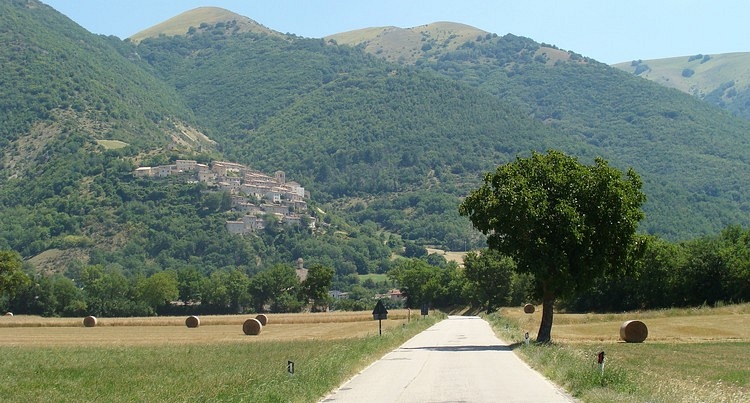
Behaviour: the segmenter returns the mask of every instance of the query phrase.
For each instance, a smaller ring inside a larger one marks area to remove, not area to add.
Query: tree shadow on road
[[[511,346],[505,345],[463,345],[459,346],[436,346],[414,347],[401,347],[400,350],[417,350],[438,351],[451,352],[494,351],[512,351]]]

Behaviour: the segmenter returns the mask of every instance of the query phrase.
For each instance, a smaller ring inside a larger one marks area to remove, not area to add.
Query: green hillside
[[[240,28],[249,21],[223,10],[207,8],[188,13],[131,41],[92,35],[52,9],[34,1],[13,1],[0,4],[1,107],[3,156],[0,180],[0,248],[12,248],[28,258],[50,255],[46,269],[78,271],[83,263],[107,265],[127,272],[147,274],[166,269],[211,272],[238,269],[248,274],[299,258],[333,267],[344,285],[354,273],[384,272],[407,242],[455,250],[483,246],[483,240],[456,211],[461,197],[479,184],[483,173],[519,155],[555,148],[589,161],[600,155],[622,169],[633,166],[645,182],[647,216],[640,231],[678,240],[716,233],[729,224],[749,225],[750,191],[743,186],[750,178],[748,164],[750,123],[696,99],[575,54],[513,35],[499,36],[458,24],[437,23],[367,40],[379,30],[364,30],[332,38],[312,39]],[[168,164],[178,159],[194,159],[204,164],[223,158],[266,172],[282,170],[312,194],[311,208],[320,224],[316,232],[274,225],[251,237],[229,235],[224,224],[241,216],[228,205],[229,196],[205,185],[175,178],[153,181],[133,178],[135,166]]]
[[[378,261],[386,262],[391,252],[374,232],[362,233],[354,240],[340,234],[358,231],[331,213],[325,216],[326,229],[318,231],[315,238],[301,229],[289,231],[271,222],[266,232],[247,239],[227,233],[225,221],[238,218],[239,213],[227,210],[226,194],[177,177],[160,180],[134,179],[133,170],[140,165],[163,165],[184,157],[206,163],[220,158],[215,142],[204,135],[211,126],[200,121],[172,85],[157,78],[132,43],[90,34],[49,7],[34,1],[0,2],[0,77],[1,87],[0,129],[3,151],[0,169],[0,249],[16,251],[43,272],[68,272],[74,279],[85,265],[101,265],[113,273],[148,274],[167,269],[195,271],[202,275],[239,268],[249,274],[278,263],[290,263],[302,255],[310,264],[325,263],[343,277],[358,272],[378,271]]]
[[[616,64],[614,67],[657,83],[664,86],[674,88],[726,109],[742,117],[750,118],[750,52],[709,55],[700,54],[688,56],[649,60],[640,60],[627,63]]]
[[[193,122],[192,112],[176,96],[175,90],[131,63],[117,51],[120,40],[92,35],[49,7],[37,2],[5,1],[0,4],[0,39],[3,45],[0,50],[3,69],[0,73],[0,83],[3,93],[0,99],[0,144],[5,150],[0,172],[4,178],[23,174],[23,168],[41,152],[47,142],[74,130],[102,140],[117,140],[138,146],[151,147],[186,142],[178,127],[188,128]],[[200,145],[194,142],[186,147],[196,147]]]
[[[270,170],[285,166],[321,194],[331,198],[352,197],[363,199],[354,206],[380,206],[366,203],[370,197],[428,189],[458,197],[486,171],[519,153],[555,147],[587,159],[599,154],[622,168],[633,166],[643,176],[649,198],[642,230],[672,239],[684,239],[715,232],[732,223],[747,223],[748,194],[740,185],[749,177],[746,165],[748,123],[676,91],[672,91],[581,56],[515,36],[479,35],[459,46],[434,47],[417,53],[416,59],[388,65],[384,60],[394,56],[368,48],[383,35],[375,28],[322,40],[297,38],[293,41],[232,36],[200,35],[143,41],[138,52],[168,55],[154,64],[164,79],[172,81],[189,100],[196,114],[215,120],[220,132],[232,133],[231,138],[220,137],[232,144],[226,151],[240,161],[254,161]],[[407,221],[423,228],[436,221],[453,222],[447,209],[439,219],[406,215]],[[175,58],[170,47],[184,47],[183,55],[210,49],[210,61],[191,57]],[[423,239],[421,235],[391,224],[386,227],[412,239]],[[360,38],[356,48],[332,45],[343,38]],[[370,211],[360,215],[384,224],[395,221]],[[217,92],[217,85],[232,89],[227,97],[205,96]],[[207,77],[182,84],[172,77]],[[453,230],[459,239],[470,234]],[[453,248],[455,241],[438,240]],[[308,68],[301,71],[295,68],[302,63]]]

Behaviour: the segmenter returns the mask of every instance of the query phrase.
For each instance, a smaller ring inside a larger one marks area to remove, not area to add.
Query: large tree
[[[557,297],[568,296],[586,289],[592,278],[625,268],[625,258],[632,243],[638,223],[644,216],[641,207],[645,200],[639,176],[630,168],[625,175],[598,157],[592,165],[583,165],[575,158],[558,151],[551,150],[544,154],[534,152],[529,158],[518,157],[514,161],[498,167],[495,172],[486,174],[483,185],[469,194],[459,207],[460,214],[469,217],[474,226],[486,235],[489,247],[513,258],[517,262],[517,271],[532,273],[535,277],[543,304],[542,319],[537,337],[537,342],[550,342],[554,302]]]
[[[315,312],[319,310],[326,311],[331,301],[331,298],[328,293],[335,273],[333,268],[324,266],[319,264],[315,264],[308,269],[307,277],[300,283],[300,300],[312,303],[312,311]]]
[[[508,303],[511,297],[512,275],[515,268],[515,262],[509,257],[503,255],[491,249],[480,252],[469,252],[464,259],[464,274],[469,284],[472,302],[486,309],[488,313]]]
[[[17,292],[23,289],[23,287],[30,283],[30,279],[22,270],[23,265],[21,256],[16,252],[8,250],[2,250],[0,253],[0,309],[4,309],[5,302],[4,297],[13,298]]]

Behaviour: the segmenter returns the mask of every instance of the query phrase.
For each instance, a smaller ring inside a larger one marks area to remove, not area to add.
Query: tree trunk
[[[536,341],[539,343],[549,343],[551,340],[551,331],[553,320],[553,309],[555,297],[555,293],[549,290],[546,283],[543,286],[543,301],[542,318]]]

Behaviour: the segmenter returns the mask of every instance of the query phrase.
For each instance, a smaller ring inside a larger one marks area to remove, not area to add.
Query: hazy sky
[[[746,0],[627,0],[621,1],[603,0],[318,0],[42,0],[91,32],[124,38],[190,9],[202,6],[221,7],[250,18],[274,30],[306,37],[318,37],[361,28],[379,26],[413,27],[437,21],[459,22],[500,35],[510,33],[553,45],[608,63],[679,56],[750,51],[750,3]]]

